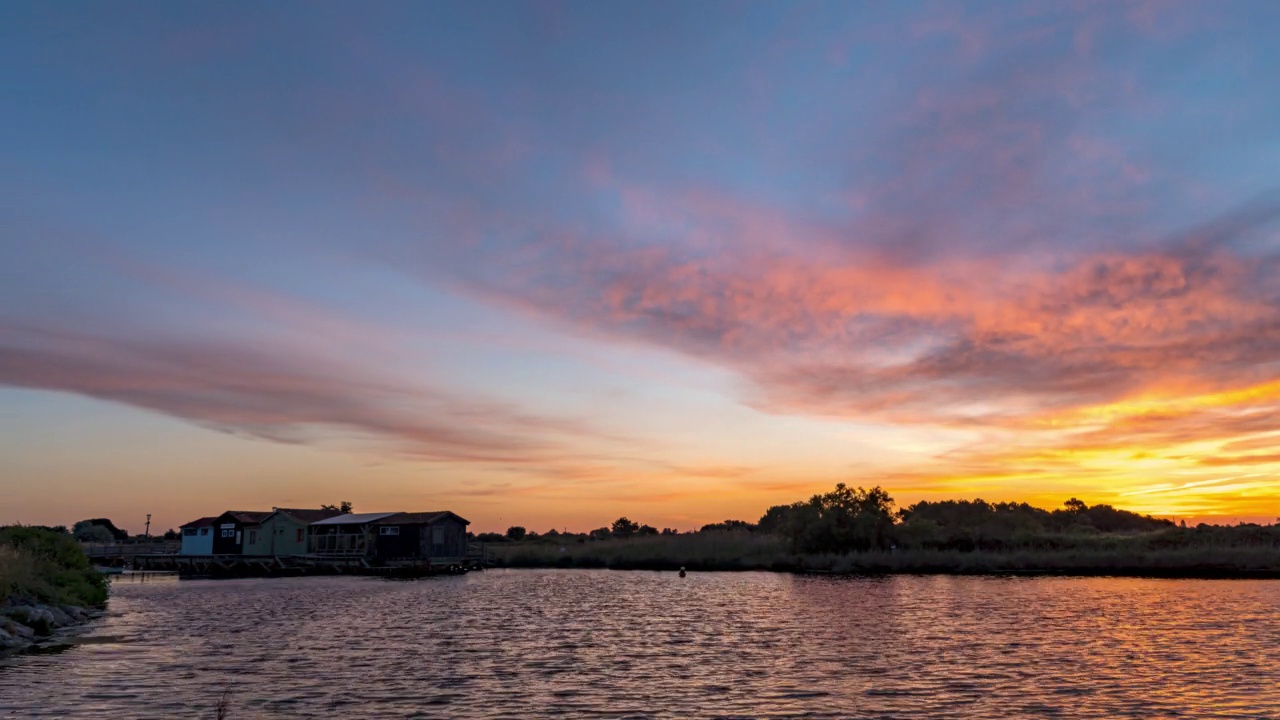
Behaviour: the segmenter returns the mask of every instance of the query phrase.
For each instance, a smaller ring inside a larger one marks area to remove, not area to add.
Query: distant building
[[[308,553],[309,539],[309,527],[311,523],[340,515],[340,511],[335,509],[300,509],[276,508],[255,527],[245,526],[247,536],[241,553],[245,555],[283,556],[302,555]]]
[[[204,517],[181,526],[181,555],[199,555],[204,556],[213,554],[213,527],[217,517]]]
[[[359,557],[378,562],[406,560],[435,563],[463,563],[467,553],[466,529],[470,522],[449,511],[408,513],[366,513],[342,515],[311,523],[311,554],[322,556]]]
[[[262,522],[271,515],[273,511],[228,511],[215,518],[213,530],[213,541],[212,548],[215,555],[266,554],[258,551],[267,544],[261,526]]]

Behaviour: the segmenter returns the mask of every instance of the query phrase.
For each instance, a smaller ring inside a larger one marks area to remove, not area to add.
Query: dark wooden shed
[[[227,511],[215,519],[213,526],[214,531],[212,549],[214,555],[242,554],[246,543],[253,544],[258,538],[246,536],[251,532],[257,534],[263,520],[273,513],[269,511]]]
[[[470,522],[449,511],[429,512],[365,513],[340,516],[319,521],[311,524],[311,553],[319,556],[360,557],[371,562],[384,563],[412,562],[417,564],[446,565],[465,563],[467,551],[466,529]]]
[[[377,531],[375,556],[385,560],[408,559],[428,559],[433,562],[465,560],[467,548],[466,530],[470,522],[449,511],[401,513],[381,519],[373,523]]]

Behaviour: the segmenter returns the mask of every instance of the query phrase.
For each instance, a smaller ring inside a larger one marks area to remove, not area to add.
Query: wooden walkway
[[[399,577],[417,577],[440,574],[453,574],[483,569],[493,564],[484,544],[473,543],[466,556],[383,560],[370,559],[362,555],[320,554],[282,556],[212,555],[185,555],[178,553],[134,553],[112,559],[125,561],[128,567],[140,571],[176,572],[182,577],[262,577],[348,574]]]
[[[157,554],[175,554],[179,552],[181,545],[180,541],[158,541],[156,542],[117,543],[106,544],[96,543],[82,543],[81,546],[87,557],[96,565],[112,567],[129,567],[133,559],[139,556]]]

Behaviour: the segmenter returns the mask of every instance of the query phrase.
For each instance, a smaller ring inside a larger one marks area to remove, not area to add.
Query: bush
[[[107,594],[107,580],[94,569],[78,544],[69,536],[43,529],[18,526],[0,527],[0,598],[27,597],[43,602],[83,606],[98,605],[106,601]]]

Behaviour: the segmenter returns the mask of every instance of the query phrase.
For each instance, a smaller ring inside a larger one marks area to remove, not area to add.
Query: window
[[[397,526],[384,526],[379,528],[379,534],[385,536],[398,536],[400,533],[400,528]]]
[[[204,527],[206,528],[200,528],[200,533],[199,531],[200,536],[208,536],[210,533],[210,528]]]
[[[252,545],[252,544],[256,544],[257,540],[257,530],[250,530],[248,533],[248,543]]]
[[[221,538],[229,538],[233,537],[235,533],[234,529],[222,529],[221,534]]]
[[[303,542],[305,538],[305,529],[299,527],[296,531],[296,542]]]
[[[183,537],[194,537],[196,534],[196,528],[187,528],[183,530]]]

